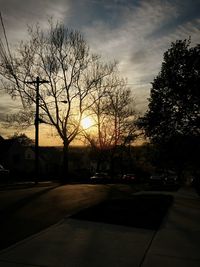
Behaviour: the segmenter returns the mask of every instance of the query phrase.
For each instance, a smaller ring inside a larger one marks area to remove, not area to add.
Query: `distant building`
[[[20,178],[27,179],[32,178],[32,175],[34,175],[35,167],[35,147],[31,144],[25,144],[21,142],[16,138],[9,139],[5,139],[0,136],[0,162],[5,168],[10,170],[10,174],[15,177]],[[58,179],[61,173],[62,167],[62,147],[39,147],[39,173],[42,179]],[[95,172],[96,168],[96,162],[90,158],[90,148],[84,147],[69,147],[69,172],[71,173],[72,179],[75,178],[89,177],[89,173]]]
[[[32,173],[34,170],[34,162],[35,154],[31,146],[25,146],[22,144],[16,139],[4,139],[0,138],[0,163],[4,166],[10,170],[11,174],[15,174],[24,172],[28,174]]]

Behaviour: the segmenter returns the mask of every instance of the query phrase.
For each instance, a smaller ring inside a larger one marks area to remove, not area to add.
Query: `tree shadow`
[[[7,207],[0,210],[1,216],[1,223],[5,221],[10,217],[8,216],[12,216],[13,213],[27,205],[31,202],[43,195],[56,188],[60,186],[61,185],[57,185],[46,188],[38,192],[31,193],[31,195],[26,196],[22,198],[21,198],[8,206]],[[31,187],[31,188],[35,188],[36,187]],[[30,188],[30,186],[28,187]]]
[[[86,209],[71,217],[80,220],[86,220],[95,222],[99,222],[111,224],[121,225],[130,227],[143,228],[153,230],[157,230],[160,226],[165,215],[173,201],[173,196],[169,195],[155,194],[143,194],[139,195],[136,195],[130,198],[124,199],[117,199],[109,200],[92,207]]]

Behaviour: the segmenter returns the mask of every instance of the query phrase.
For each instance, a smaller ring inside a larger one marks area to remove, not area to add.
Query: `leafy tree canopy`
[[[162,143],[167,141],[174,136],[194,136],[198,137],[200,134],[200,76],[200,43],[194,47],[190,47],[190,39],[188,40],[180,40],[172,43],[170,48],[164,53],[164,57],[160,73],[156,77],[153,82],[149,102],[149,109],[141,120],[141,124],[144,129],[147,136],[155,143]]]

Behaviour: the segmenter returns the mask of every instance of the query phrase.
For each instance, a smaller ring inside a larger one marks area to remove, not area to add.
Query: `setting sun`
[[[84,118],[83,118],[81,122],[81,127],[82,125],[83,129],[87,129],[93,125],[93,122],[91,118],[90,117],[86,117]]]

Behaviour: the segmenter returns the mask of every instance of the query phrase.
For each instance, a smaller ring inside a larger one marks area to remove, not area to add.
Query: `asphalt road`
[[[53,184],[42,184],[35,186],[23,186],[0,189],[0,250],[5,248],[11,245],[56,223],[65,217],[74,214],[83,209],[89,207],[109,198],[116,198],[125,194],[126,195],[133,192],[134,188],[127,185],[93,185],[87,184],[67,185],[61,186],[57,184]]]

